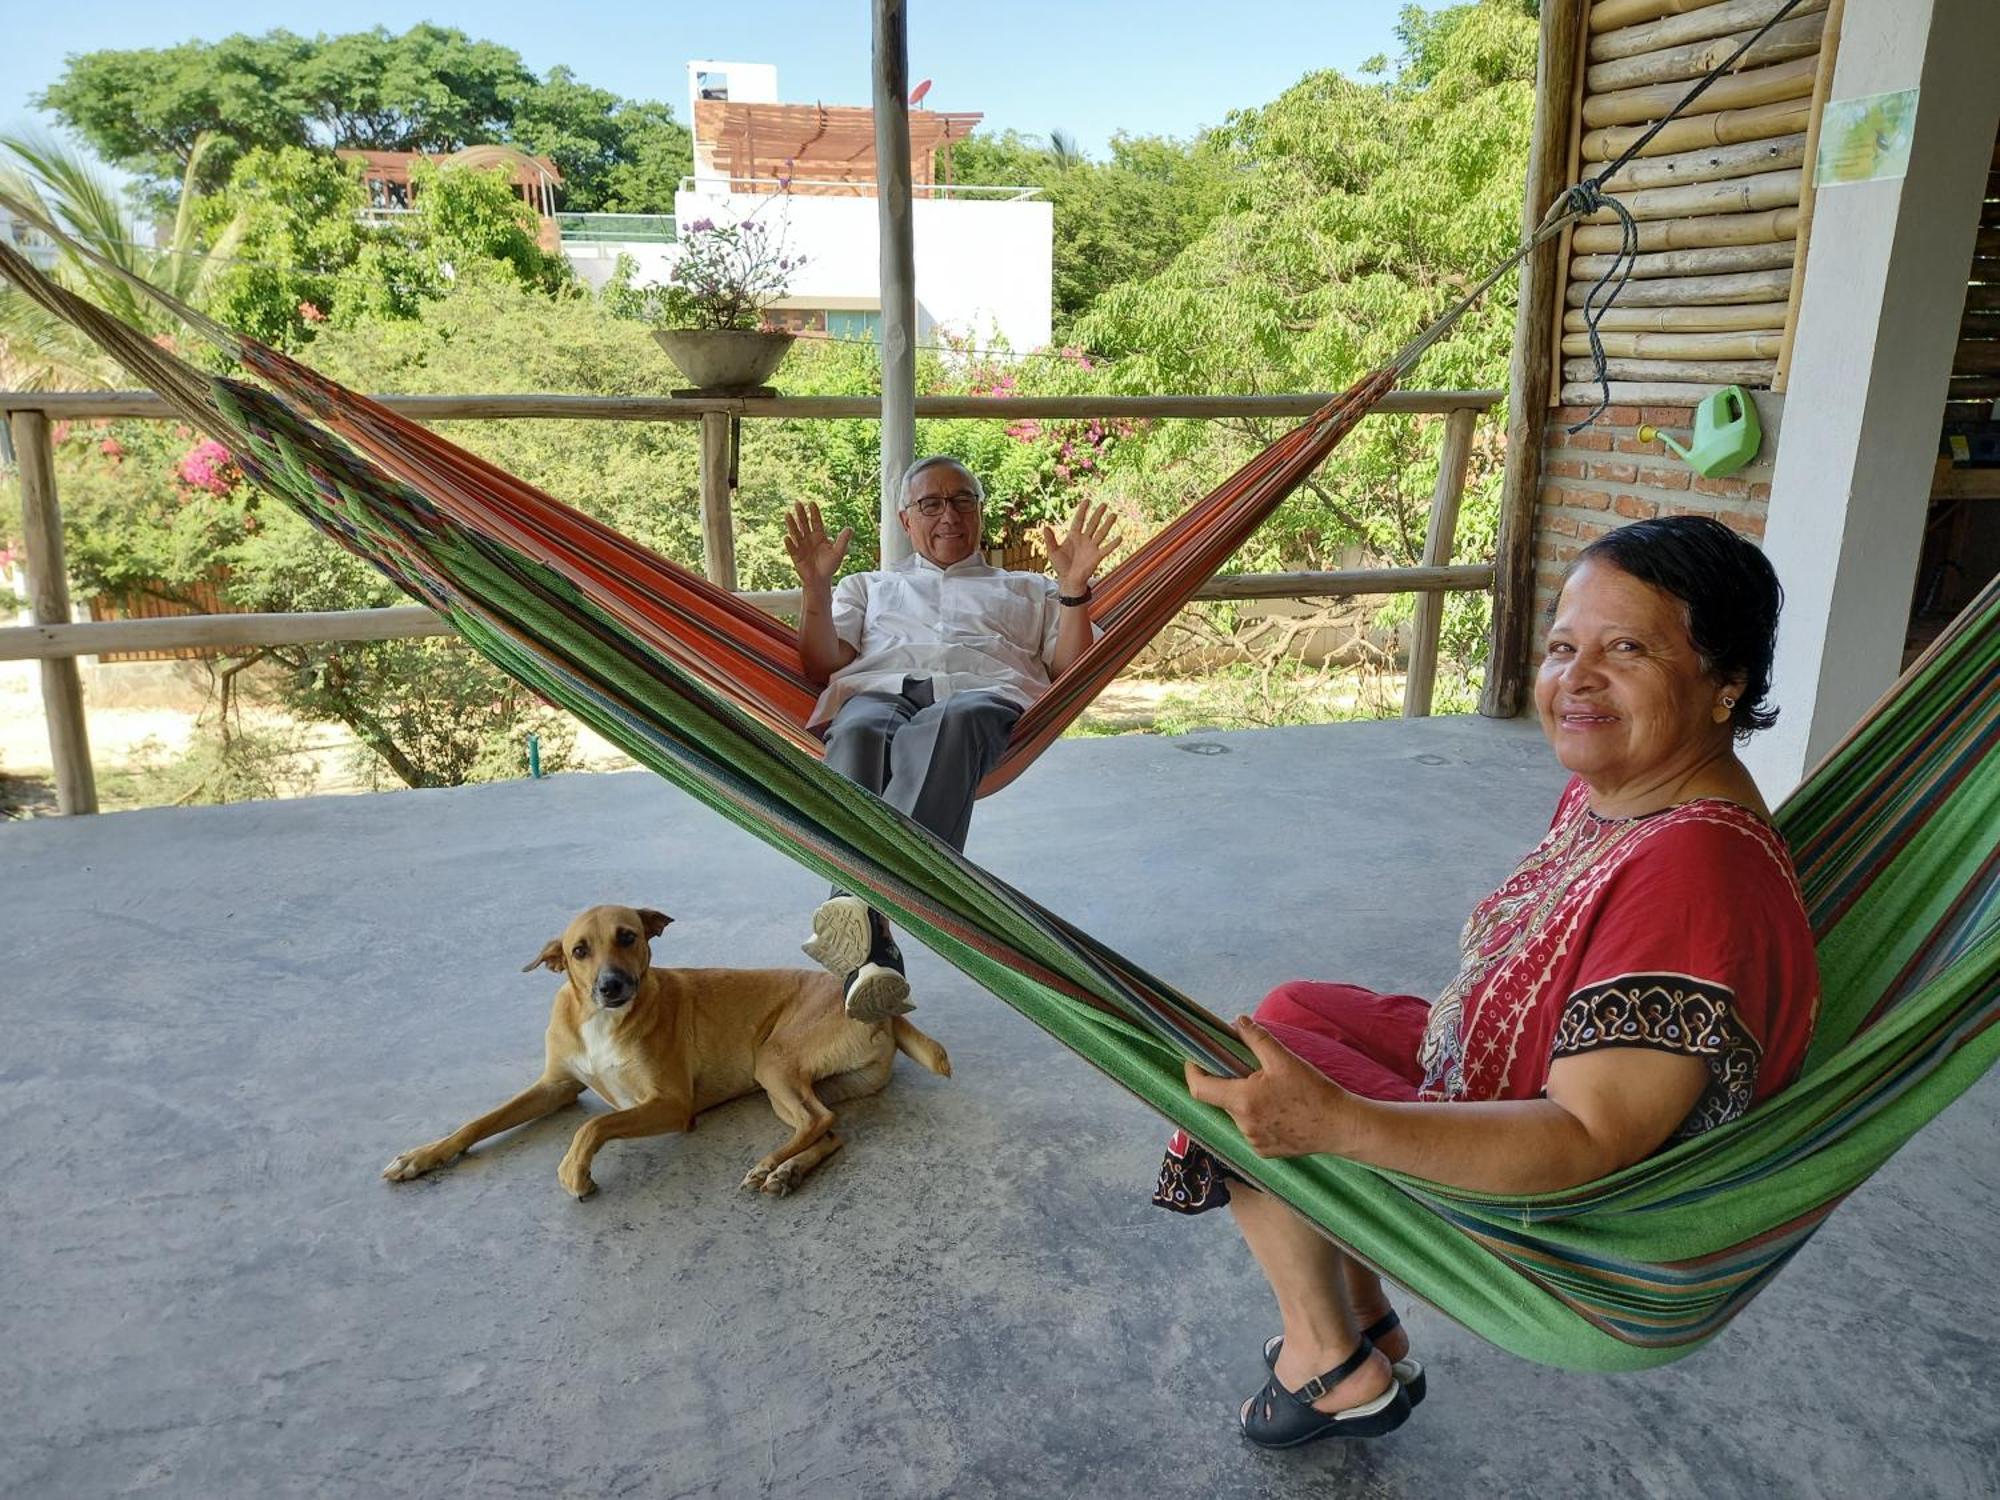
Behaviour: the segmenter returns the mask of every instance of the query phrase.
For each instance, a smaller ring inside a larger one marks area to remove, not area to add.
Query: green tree
[[[574,212],[671,213],[680,179],[692,171],[692,140],[689,130],[674,119],[671,108],[658,102],[627,100],[576,79],[570,69],[558,65],[538,84],[520,96],[508,137],[528,152],[549,156],[561,170],[563,207]]]
[[[414,213],[390,226],[370,227],[359,218],[367,198],[352,165],[294,147],[253,151],[239,161],[225,188],[204,208],[208,223],[235,226],[236,249],[216,276],[209,309],[217,319],[281,348],[298,349],[327,324],[348,325],[370,318],[412,318],[420,304],[441,295],[455,277],[501,276],[545,292],[569,283],[567,263],[539,247],[537,222],[502,171],[418,163]]]
[[[335,313],[343,277],[356,264],[371,236],[359,218],[368,198],[353,165],[295,146],[254,149],[239,159],[224,188],[205,204],[202,217],[211,226],[240,225],[235,253],[219,266],[211,292],[209,312],[221,322],[279,348],[296,349],[308,341],[315,326]]]
[[[688,134],[662,102],[626,100],[581,82],[561,66],[539,80],[512,49],[426,22],[396,36],[385,28],[307,39],[282,30],[157,48],[94,51],[70,57],[62,76],[35,99],[108,159],[139,176],[156,199],[169,198],[203,132],[219,137],[198,178],[202,188],[218,188],[241,154],[289,147],[350,148],[447,153],[472,144],[512,144],[553,157],[566,179],[566,206],[574,210],[670,211],[673,189],[692,161]]]
[[[1159,272],[1227,205],[1230,182],[1223,157],[1203,140],[1188,144],[1162,137],[1113,137],[1109,163],[1093,163],[1062,132],[1053,132],[1047,145],[1012,131],[998,136],[976,136],[953,147],[952,175],[959,182],[1034,186],[1040,188],[1054,209],[1053,285],[1057,326],[1063,330],[1111,286]]]

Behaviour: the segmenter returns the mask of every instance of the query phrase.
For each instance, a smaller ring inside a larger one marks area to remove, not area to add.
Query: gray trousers
[[[995,693],[978,689],[954,694],[943,703],[935,703],[929,678],[905,677],[901,692],[862,692],[844,703],[825,731],[825,764],[874,793],[962,852],[978,786],[999,759],[1022,707]]]

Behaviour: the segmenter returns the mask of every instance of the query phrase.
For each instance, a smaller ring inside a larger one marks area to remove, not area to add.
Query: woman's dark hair
[[[1703,516],[1680,515],[1635,522],[1599,537],[1581,552],[1572,568],[1595,558],[1674,596],[1686,606],[1689,635],[1705,669],[1717,680],[1743,679],[1744,687],[1731,711],[1731,725],[1738,740],[1775,724],[1778,710],[1766,706],[1783,593],[1776,574],[1761,549],[1716,520]]]

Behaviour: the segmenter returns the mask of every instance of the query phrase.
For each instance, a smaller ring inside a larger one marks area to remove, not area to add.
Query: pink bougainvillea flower
[[[126,451],[125,446],[114,437],[106,437],[98,445],[100,453],[115,460],[123,457]]]
[[[235,475],[231,468],[231,456],[226,447],[212,439],[205,439],[181,458],[178,471],[182,481],[191,487],[218,495],[227,494],[235,483]]]
[[[327,314],[310,301],[302,300],[298,305],[298,313],[305,322],[317,324],[326,320]]]

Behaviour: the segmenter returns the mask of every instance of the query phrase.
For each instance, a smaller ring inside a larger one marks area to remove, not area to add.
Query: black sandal
[[[1423,1363],[1413,1359],[1392,1361],[1392,1370],[1398,1382],[1405,1390],[1412,1408],[1422,1403],[1427,1394],[1427,1382]],[[1381,1339],[1401,1325],[1399,1315],[1392,1309],[1388,1314],[1361,1332],[1363,1339],[1371,1342]],[[1274,1334],[1265,1342],[1263,1354],[1267,1368],[1273,1368],[1283,1343],[1283,1334]]]
[[[1382,1436],[1401,1426],[1410,1416],[1410,1401],[1401,1383],[1393,1381],[1385,1392],[1366,1404],[1331,1414],[1319,1411],[1311,1404],[1361,1367],[1375,1351],[1372,1342],[1364,1336],[1354,1353],[1345,1361],[1294,1391],[1286,1389],[1274,1374],[1239,1414],[1239,1424],[1245,1437],[1262,1448],[1287,1449],[1329,1437],[1364,1438]]]

